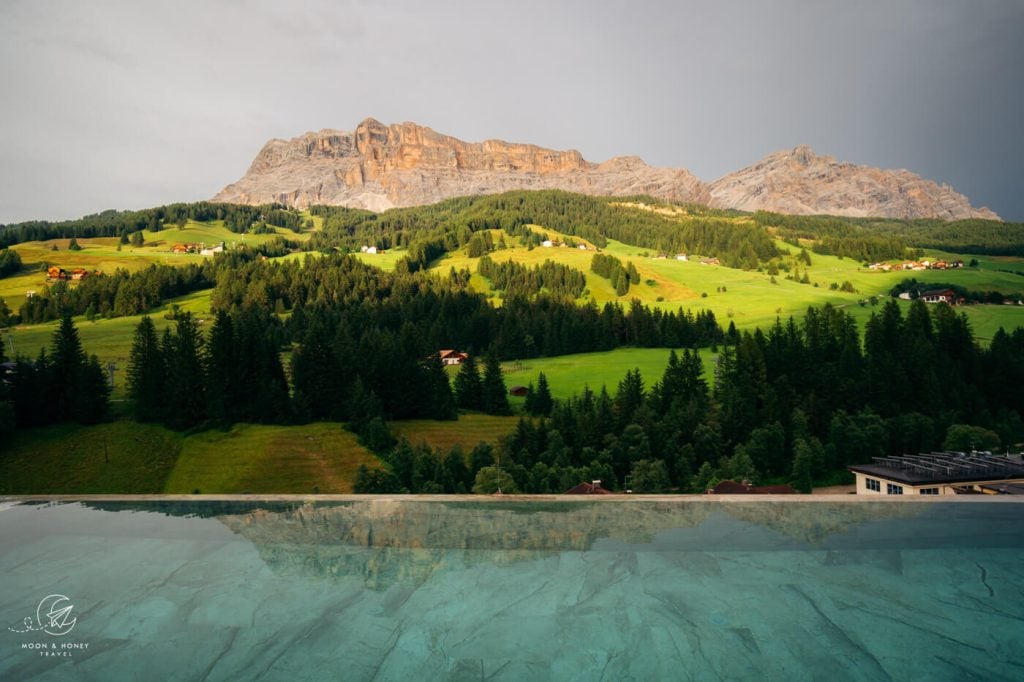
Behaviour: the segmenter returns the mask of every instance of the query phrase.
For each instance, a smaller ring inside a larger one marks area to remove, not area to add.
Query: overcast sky
[[[0,0],[0,222],[76,217],[109,208],[142,208],[164,203],[205,199],[242,175],[265,140],[326,128],[350,130],[369,115],[385,123],[414,121],[468,141],[496,138],[582,152],[592,162],[619,155],[638,155],[653,165],[685,167],[709,181],[754,162],[765,154],[803,144],[842,160],[888,168],[906,168],[955,187],[977,205],[986,205],[1007,219],[1024,220],[1024,3],[1020,0],[819,0],[515,2],[358,1],[180,0],[156,3],[139,0]]]

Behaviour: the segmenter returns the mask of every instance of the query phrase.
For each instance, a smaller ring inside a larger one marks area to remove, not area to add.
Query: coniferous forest
[[[684,227],[652,212],[616,212],[611,200],[552,192],[516,192],[377,214],[353,209],[315,207],[323,225],[303,247],[321,252],[298,259],[273,258],[299,246],[277,243],[220,254],[200,265],[165,266],[86,279],[74,287],[59,281],[17,311],[24,323],[61,319],[50,346],[35,358],[17,358],[0,390],[0,432],[64,422],[93,424],[111,415],[105,369],[81,345],[72,315],[112,317],[143,314],[177,295],[210,288],[213,317],[203,322],[182,312],[163,334],[145,316],[135,329],[129,358],[127,403],[131,418],[181,431],[229,426],[234,423],[301,424],[316,421],[341,422],[382,459],[380,468],[362,468],[355,486],[361,492],[560,492],[584,480],[599,479],[610,489],[699,491],[722,478],[791,482],[800,489],[841,476],[846,465],[876,456],[939,449],[996,449],[1024,442],[1024,330],[999,331],[986,347],[978,344],[965,317],[948,306],[887,302],[874,311],[862,332],[848,312],[827,306],[750,331],[725,330],[711,312],[586,302],[585,273],[549,260],[534,266],[493,262],[486,254],[508,240],[531,246],[540,242],[536,224],[599,246],[611,238],[663,252],[717,253],[732,267],[756,267],[777,255],[767,227],[792,240],[817,230],[814,251],[867,259],[904,256],[926,242],[923,221],[908,221],[884,236],[873,221],[755,214],[747,225],[726,221],[726,214],[697,207]],[[544,375],[529,391],[515,431],[503,442],[441,452],[396,438],[393,423],[409,419],[453,420],[462,411],[512,415],[500,362],[608,350],[622,347],[665,348],[668,367],[657,377],[628,371],[616,385],[594,386],[569,399],[554,400]],[[276,225],[302,231],[309,226],[297,213],[278,207],[236,207],[205,203],[95,216],[65,223],[28,223],[0,229],[5,244],[46,236],[122,236],[187,219],[218,219],[241,231]],[[425,271],[435,257],[462,246],[479,256],[477,271],[502,297],[498,306],[469,286],[469,271]],[[598,252],[590,266],[622,295],[640,279],[632,263]],[[365,244],[408,250],[393,272],[385,272],[344,253]],[[451,379],[437,354],[441,348],[458,348],[470,355]],[[15,272],[20,266],[16,252],[4,250],[0,265]],[[715,355],[714,376],[705,374],[698,348]],[[940,226],[929,238],[948,242],[951,233]],[[1003,234],[984,248],[1005,253]],[[489,230],[503,231],[496,246]]]

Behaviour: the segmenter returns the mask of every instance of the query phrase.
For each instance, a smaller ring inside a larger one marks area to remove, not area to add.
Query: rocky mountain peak
[[[986,208],[974,208],[967,198],[947,185],[942,185],[905,170],[886,170],[838,161],[830,156],[818,156],[809,146],[801,145],[790,150],[770,154],[757,163],[723,177],[709,185],[713,206],[751,211],[764,210],[795,215],[826,214],[855,217],[938,218],[949,220],[969,218],[1000,219],[995,213]]]
[[[802,165],[807,166],[809,165],[817,158],[815,153],[811,147],[807,145],[799,145],[791,151],[790,156],[795,160]]]
[[[457,196],[498,193],[517,189],[559,189],[593,195],[622,196],[645,194],[657,198],[753,211],[761,209],[792,214],[826,214],[906,218],[933,217],[952,219],[975,217],[999,219],[991,210],[973,208],[967,198],[952,189],[903,170],[891,171],[839,162],[828,156],[819,156],[806,144],[769,155],[755,164],[707,184],[683,168],[655,168],[635,156],[616,157],[599,164],[587,161],[577,150],[553,150],[529,144],[493,140],[466,142],[412,122],[388,125],[367,117],[350,132],[328,129],[308,133],[289,140],[273,139],[264,145],[244,177],[217,193],[215,201],[254,204],[275,202],[301,208],[320,203],[382,210],[397,206],[422,205]]]
[[[559,189],[597,195],[624,195],[644,193],[667,199],[707,203],[710,199],[702,182],[684,169],[653,169],[635,156],[602,166],[585,160],[578,150],[552,150],[529,144],[493,140],[466,142],[411,122],[389,125],[367,117],[351,133],[327,129],[288,140],[272,140],[265,145],[243,179],[224,188],[213,200],[253,204],[277,202],[302,208],[315,204],[332,204],[381,210],[396,206],[421,205],[456,196],[497,193],[518,189]]]

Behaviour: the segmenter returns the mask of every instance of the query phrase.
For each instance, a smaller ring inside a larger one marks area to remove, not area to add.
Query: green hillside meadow
[[[1024,252],[1000,242],[1001,255],[918,248],[920,259],[977,261],[975,267],[907,272],[870,269],[861,259],[816,253],[817,239],[774,236],[776,275],[765,266],[742,269],[700,262],[717,253],[687,253],[684,261],[673,251],[635,245],[601,235],[599,247],[592,233],[557,231],[554,226],[534,223],[524,233],[533,239],[515,239],[499,227],[505,207],[488,215],[486,199],[468,199],[420,209],[399,209],[408,237],[385,238],[371,216],[337,210],[356,227],[339,233],[335,214],[304,211],[307,229],[300,232],[280,227],[262,233],[230,231],[223,220],[188,221],[157,231],[141,230],[142,245],[121,243],[117,236],[79,237],[80,250],[71,250],[68,236],[11,244],[21,259],[22,269],[0,279],[0,295],[12,313],[47,288],[46,267],[81,268],[102,273],[137,272],[155,264],[171,266],[205,262],[207,256],[171,253],[175,243],[225,244],[228,251],[271,244],[288,245],[282,261],[304,260],[335,249],[350,251],[363,263],[389,272],[425,256],[420,234],[453,234],[461,214],[496,246],[485,253],[496,264],[511,262],[531,267],[550,261],[582,272],[586,286],[578,305],[640,302],[653,308],[713,312],[723,329],[731,324],[741,331],[770,326],[777,318],[802,318],[809,307],[834,306],[849,313],[862,327],[899,282],[911,276],[923,284],[953,284],[977,292],[995,291],[1010,295],[1009,304],[1024,296]],[[227,429],[180,434],[160,426],[116,421],[87,427],[64,424],[15,433],[0,460],[0,493],[118,493],[350,492],[358,466],[381,467],[381,462],[336,422],[294,426],[237,424]],[[613,391],[628,369],[639,369],[648,388],[659,379],[666,365],[669,348],[622,348],[604,352],[505,361],[502,366],[506,386],[535,384],[543,371],[556,398],[567,398],[585,389]],[[133,333],[143,315],[110,318],[77,316],[74,321],[86,353],[97,355],[104,367],[112,369],[114,415],[126,415],[126,373]],[[458,443],[466,452],[482,441],[495,443],[514,429],[518,416],[498,417],[470,413],[453,422],[421,420],[395,422],[395,435],[445,451]],[[602,206],[600,215],[645,221],[653,211],[684,228],[701,219],[745,229],[759,229],[749,215],[719,212],[707,216],[688,208],[588,199]],[[442,251],[422,263],[438,279],[468,270],[470,287],[501,307],[504,295],[477,272],[480,261],[479,245],[448,242]],[[1008,330],[1024,325],[1024,305],[972,304],[955,309],[968,319],[976,339],[984,345],[1000,327]],[[213,316],[210,288],[169,300],[147,312],[159,333],[173,324],[171,310],[192,313],[204,334]],[[51,345],[57,321],[34,325],[12,324],[3,331],[5,355],[32,358]],[[640,279],[618,296],[611,281],[590,271],[597,251],[634,267]],[[927,224],[907,221],[894,227],[909,240],[927,232]],[[712,383],[716,349],[700,350],[707,382]],[[845,229],[877,236],[882,228],[854,221]],[[359,243],[382,245],[377,254],[359,252]],[[522,398],[511,399],[514,411],[522,410]],[[807,249],[811,265],[799,259],[801,249]],[[538,245],[541,239],[553,240],[555,246]],[[905,314],[910,301],[898,301]]]

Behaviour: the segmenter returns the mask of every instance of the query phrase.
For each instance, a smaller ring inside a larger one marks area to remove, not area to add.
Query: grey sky
[[[367,115],[388,123],[410,120],[467,140],[498,139],[580,150],[590,161],[634,153],[654,165],[686,167],[707,181],[752,163],[765,154],[804,143],[839,159],[889,168],[906,168],[956,187],[976,205],[987,205],[1006,219],[1024,220],[1024,2],[967,0],[655,2],[321,1],[303,2],[180,0],[173,2],[0,0],[0,222],[74,217],[108,208],[133,208],[204,199],[242,175],[265,140],[325,128],[351,129]]]

